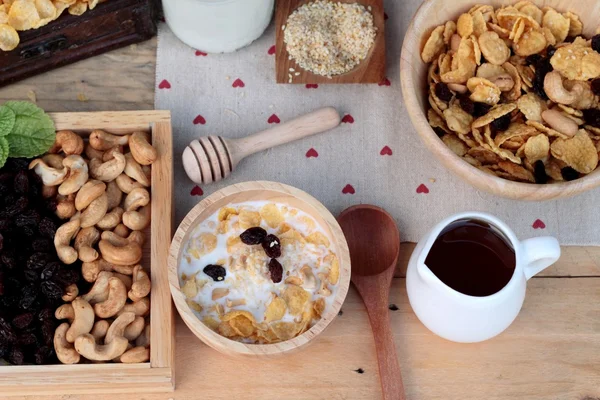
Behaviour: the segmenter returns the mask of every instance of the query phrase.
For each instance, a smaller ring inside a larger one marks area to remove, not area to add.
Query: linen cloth
[[[403,37],[411,19],[421,2],[417,0],[386,0],[385,5],[386,17],[387,78],[378,85],[320,85],[316,88],[303,85],[279,85],[275,84],[274,27],[270,27],[262,37],[249,46],[231,54],[207,54],[190,48],[178,40],[164,23],[160,25],[157,58],[155,108],[171,110],[174,136],[175,208],[177,225],[195,204],[211,193],[233,183],[254,180],[269,180],[285,183],[304,190],[318,199],[335,215],[347,207],[359,203],[369,203],[385,208],[397,219],[403,241],[417,241],[440,220],[454,213],[465,211],[482,211],[494,214],[513,228],[519,238],[550,235],[557,237],[562,244],[595,245],[600,243],[599,190],[593,190],[574,198],[537,203],[509,200],[476,190],[444,168],[422,143],[411,123],[403,103],[399,73],[399,63]],[[334,130],[257,154],[242,161],[227,180],[198,187],[187,178],[181,162],[181,154],[190,140],[207,135],[219,135],[229,138],[240,138],[324,106],[335,106],[344,117],[342,125]]]

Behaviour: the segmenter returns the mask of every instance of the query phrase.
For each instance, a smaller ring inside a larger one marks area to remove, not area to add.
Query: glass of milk
[[[165,17],[167,23],[175,35],[182,41],[193,48],[206,52],[215,53],[233,52],[248,45],[261,36],[269,24],[273,13],[274,0],[162,0]]]

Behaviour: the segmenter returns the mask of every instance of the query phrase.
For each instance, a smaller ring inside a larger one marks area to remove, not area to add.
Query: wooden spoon
[[[383,396],[385,400],[404,400],[405,396],[401,373],[389,320],[389,293],[392,280],[398,259],[400,247],[400,235],[395,221],[384,209],[369,205],[356,205],[345,210],[339,215],[338,220],[345,235],[349,247],[351,259],[351,279],[364,301],[369,317],[374,335],[378,360]]]

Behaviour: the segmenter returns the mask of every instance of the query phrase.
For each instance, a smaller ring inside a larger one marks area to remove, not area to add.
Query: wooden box
[[[151,132],[153,144],[158,151],[159,157],[152,167],[152,182],[151,193],[152,213],[150,231],[144,249],[143,266],[150,270],[152,284],[150,321],[151,327],[150,362],[141,364],[92,364],[25,366],[0,366],[0,396],[67,394],[168,392],[174,390],[174,317],[168,279],[167,262],[172,233],[172,203],[173,177],[171,120],[169,111],[62,113],[50,114],[58,130],[72,130],[86,137],[93,129],[102,129],[112,133],[129,133],[135,131]]]
[[[121,47],[146,40],[154,36],[157,30],[157,0],[109,0],[100,4],[93,10],[89,10],[80,16],[72,16],[66,11],[56,20],[38,29],[19,32],[21,41],[17,48],[9,52],[0,51],[0,87],[28,77]]]

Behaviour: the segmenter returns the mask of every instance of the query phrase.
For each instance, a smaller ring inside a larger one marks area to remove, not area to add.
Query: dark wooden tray
[[[158,11],[156,0],[110,0],[100,4],[93,10],[89,10],[81,16],[71,16],[66,10],[60,18],[41,28],[28,31],[19,32],[21,40],[20,44],[15,50],[8,52],[0,52],[0,87],[34,75],[121,47],[146,40],[154,36],[157,30],[156,24]]]

